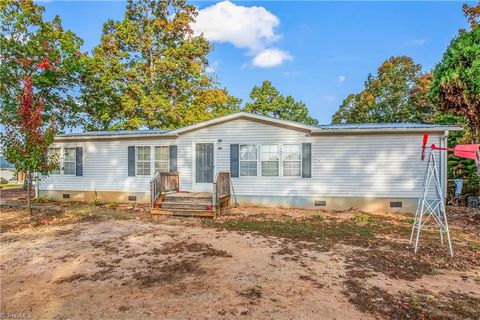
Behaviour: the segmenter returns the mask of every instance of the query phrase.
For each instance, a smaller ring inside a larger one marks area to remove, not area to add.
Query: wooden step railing
[[[154,176],[150,182],[151,202],[152,209],[154,207],[157,200],[161,194],[172,191],[179,191],[179,176],[178,172],[157,172]]]
[[[230,188],[231,183],[230,179],[231,179],[229,171],[219,171],[216,176],[213,188],[213,201],[217,215],[221,213],[221,208],[225,206],[229,202],[231,193]]]

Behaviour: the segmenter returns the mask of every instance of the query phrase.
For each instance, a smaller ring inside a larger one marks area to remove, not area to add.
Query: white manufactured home
[[[431,143],[445,147],[448,131],[459,128],[434,125],[412,124],[384,124],[311,126],[249,113],[241,112],[170,131],[152,130],[91,132],[65,134],[57,137],[50,152],[59,156],[61,169],[43,178],[39,186],[39,195],[59,200],[102,201],[155,203],[157,194],[155,181],[163,172],[166,178],[176,176],[175,189],[179,194],[198,193],[214,194],[219,173],[227,173],[231,178],[226,187],[241,205],[334,209],[339,210],[356,208],[369,212],[379,211],[414,212],[421,189],[426,163],[420,160],[420,153],[423,133],[429,133]],[[438,155],[443,188],[446,184],[446,156]]]

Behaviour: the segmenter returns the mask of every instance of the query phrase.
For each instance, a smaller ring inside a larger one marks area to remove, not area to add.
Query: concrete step
[[[215,211],[205,210],[167,210],[159,208],[152,208],[150,212],[154,215],[158,215],[177,216],[200,217],[214,217],[215,215]]]
[[[158,204],[162,209],[171,210],[208,210],[208,207],[212,205],[211,203],[195,203],[175,202],[169,202],[165,201],[163,202],[159,202]]]

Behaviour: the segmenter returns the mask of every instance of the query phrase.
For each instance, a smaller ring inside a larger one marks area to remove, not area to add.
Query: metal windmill
[[[440,180],[437,163],[435,156],[435,152],[452,151],[455,156],[479,161],[480,153],[480,144],[458,145],[454,148],[444,148],[438,147],[433,144],[429,147],[427,147],[428,134],[424,134],[423,141],[421,159],[424,161],[427,148],[429,149],[426,169],[423,182],[422,193],[419,199],[412,229],[410,240],[411,245],[415,234],[415,247],[414,252],[417,253],[421,230],[426,228],[427,222],[432,221],[439,227],[441,245],[443,246],[444,242],[444,235],[446,233],[450,254],[453,258],[453,252],[445,207],[445,195]],[[431,192],[432,185],[434,190],[433,195]]]

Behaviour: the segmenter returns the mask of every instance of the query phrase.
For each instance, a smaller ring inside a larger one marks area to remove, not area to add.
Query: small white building
[[[426,163],[420,160],[422,137],[425,132],[430,135],[430,142],[440,146],[446,146],[448,130],[459,130],[455,127],[418,124],[368,124],[311,126],[249,113],[241,112],[170,131],[152,130],[87,132],[60,135],[55,139],[51,152],[60,155],[60,170],[44,178],[39,187],[40,196],[46,196],[58,200],[72,200],[91,201],[95,199],[106,201],[150,203],[150,183],[156,171],[178,172],[180,190],[190,192],[212,192],[214,179],[217,172],[226,171],[230,173],[233,189],[239,204],[265,206],[334,209],[356,208],[369,212],[379,211],[414,212],[421,190]],[[444,187],[446,179],[446,155],[437,156]]]

